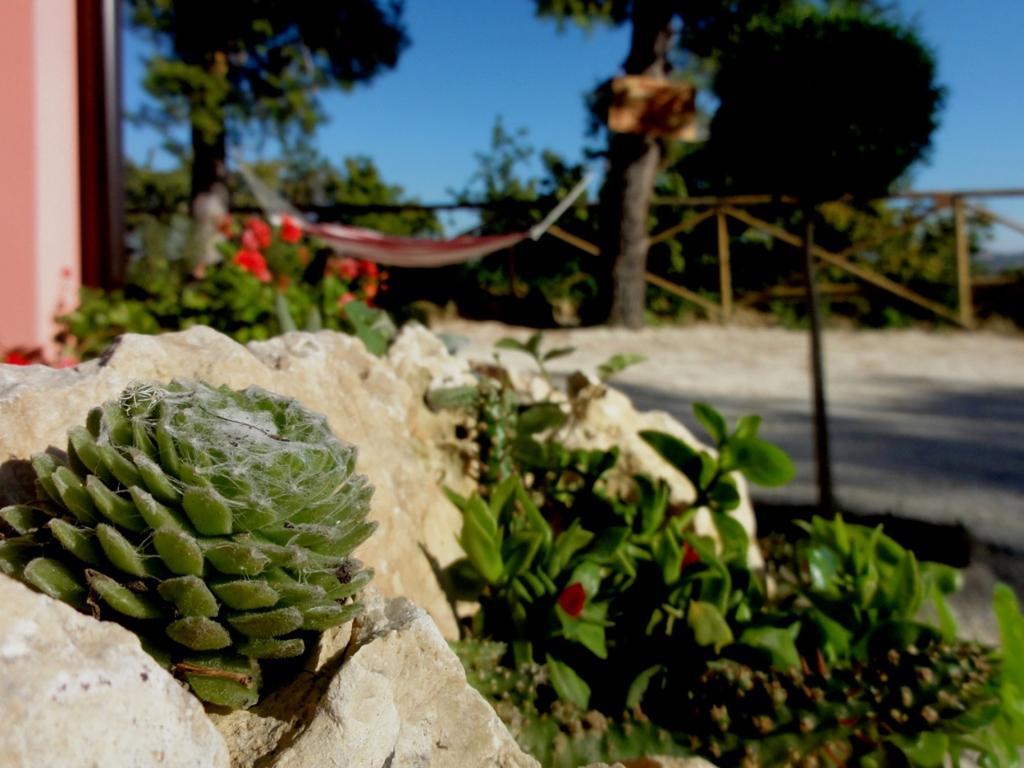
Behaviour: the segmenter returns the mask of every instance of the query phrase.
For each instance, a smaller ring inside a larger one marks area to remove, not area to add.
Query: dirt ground
[[[1024,586],[1020,554],[1024,552],[1024,335],[908,330],[868,331],[827,331],[825,339],[828,400],[836,494],[842,507],[856,513],[886,514],[933,523],[964,526],[974,540],[975,559],[965,597],[969,602],[984,600],[995,576]],[[550,364],[554,374],[593,369],[614,353],[639,353],[649,358],[618,376],[614,384],[630,394],[639,408],[666,410],[700,434],[689,408],[693,401],[707,401],[732,419],[750,412],[763,416],[762,436],[785,447],[797,465],[797,479],[784,489],[756,489],[754,498],[775,505],[808,505],[815,500],[807,332],[773,328],[729,327],[707,324],[631,331],[600,328],[549,331],[545,336],[547,347],[574,346],[577,351]],[[524,340],[531,331],[492,323],[446,320],[434,329],[464,339],[461,354],[474,358],[491,358],[494,342],[507,335]],[[515,368],[531,365],[526,355],[502,350],[502,362]],[[941,532],[934,541],[937,550],[943,547]],[[978,627],[985,636],[994,628]],[[921,543],[926,557],[930,542]]]

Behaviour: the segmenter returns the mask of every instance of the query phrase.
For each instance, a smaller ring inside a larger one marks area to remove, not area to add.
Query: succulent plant
[[[323,416],[311,413],[295,401],[253,387],[240,391],[177,380],[166,386],[137,384],[89,413],[86,423],[69,431],[66,459],[56,451],[33,456],[39,500],[0,510],[0,520],[16,534],[0,539],[0,571],[96,617],[117,621],[136,631],[151,654],[184,679],[201,700],[234,708],[251,706],[258,698],[262,661],[300,657],[315,634],[347,621],[361,609],[350,600],[372,577],[350,553],[374,531],[375,523],[366,521],[372,489],[365,476],[354,473],[357,450],[333,436]]]
[[[889,764],[889,752],[895,750],[902,738],[913,740],[918,734],[962,727],[999,703],[999,666],[990,649],[971,643],[949,643],[937,639],[920,648],[914,645],[873,655],[864,662],[828,667],[821,656],[813,663],[803,662],[802,669],[755,668],[739,661],[721,658],[709,664],[701,674],[684,678],[677,676],[662,681],[662,691],[644,700],[653,719],[675,730],[680,740],[715,762],[752,768],[762,766],[851,765]]]

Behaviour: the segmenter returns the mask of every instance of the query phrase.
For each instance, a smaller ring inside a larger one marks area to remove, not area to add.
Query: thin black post
[[[833,509],[834,503],[826,403],[822,332],[822,326],[813,251],[814,247],[814,224],[815,210],[813,206],[805,206],[803,210],[805,228],[803,243],[803,266],[811,334],[810,356],[811,360],[813,412],[818,493],[818,505],[821,513],[830,513]]]

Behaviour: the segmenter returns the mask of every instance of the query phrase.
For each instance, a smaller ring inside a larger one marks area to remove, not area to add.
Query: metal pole
[[[733,297],[732,290],[729,235],[728,231],[726,214],[719,209],[716,213],[721,301],[723,322],[727,322],[732,314]]]
[[[805,229],[802,249],[805,284],[811,335],[810,355],[811,361],[813,414],[818,495],[818,505],[821,513],[830,513],[834,507],[834,502],[827,417],[822,334],[822,327],[813,253],[814,245],[814,207],[804,206]]]
[[[970,260],[969,241],[964,202],[962,197],[958,196],[953,199],[955,234],[955,247],[959,313],[961,325],[970,329],[974,323],[974,317],[970,270]]]

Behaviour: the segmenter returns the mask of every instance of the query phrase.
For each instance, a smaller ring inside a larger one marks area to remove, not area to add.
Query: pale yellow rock
[[[456,634],[454,617],[435,576],[430,558],[442,566],[461,555],[454,536],[460,525],[460,515],[443,494],[424,460],[424,440],[418,432],[420,413],[426,411],[421,393],[414,393],[387,362],[369,355],[359,340],[338,332],[292,333],[247,348],[210,329],[201,327],[159,336],[124,335],[103,359],[60,372],[39,366],[0,366],[0,462],[26,458],[50,446],[65,447],[68,427],[83,423],[89,408],[117,395],[130,381],[168,381],[174,378],[192,378],[239,388],[255,385],[296,399],[314,411],[324,413],[337,436],[359,447],[358,470],[367,474],[376,488],[370,514],[381,526],[359,551],[358,556],[376,571],[375,583],[387,595],[405,595],[426,609],[448,637]],[[0,505],[11,502],[32,476],[24,464],[7,464],[0,468]]]
[[[228,751],[224,740],[207,718],[200,703],[142,650],[137,637],[117,624],[97,621],[0,574],[0,718],[0,765],[4,768],[93,768],[100,766],[182,768],[225,768],[228,764]]]
[[[424,768],[538,768],[535,760],[523,753],[488,703],[467,684],[462,666],[427,615],[406,599],[385,600],[371,588],[360,598],[367,606],[366,614],[357,621],[348,650],[325,659],[285,689],[269,697],[253,710],[213,718],[231,748],[233,768],[361,768],[365,766],[402,766]]]

